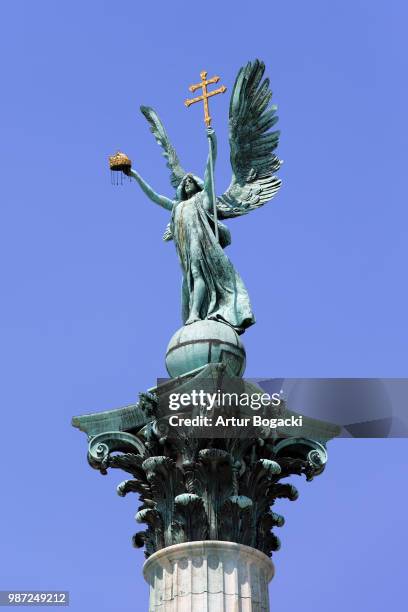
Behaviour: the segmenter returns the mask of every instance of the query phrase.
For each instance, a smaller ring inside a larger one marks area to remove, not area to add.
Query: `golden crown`
[[[109,156],[109,161],[110,169],[114,171],[122,171],[130,169],[131,165],[131,161],[126,154],[122,153],[123,152],[118,151],[115,155]]]

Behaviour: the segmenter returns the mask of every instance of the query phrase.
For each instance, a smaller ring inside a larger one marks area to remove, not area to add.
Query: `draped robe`
[[[229,230],[224,224],[218,222],[219,236],[220,243],[216,241],[214,230],[214,220],[211,214],[204,208],[204,191],[200,191],[188,199],[178,199],[174,202],[170,227],[183,273],[182,294],[182,316],[184,324],[189,316],[192,306],[194,282],[192,268],[198,270],[205,285],[205,295],[199,315],[203,319],[212,319],[231,325],[237,333],[243,333],[245,329],[255,322],[247,290],[241,278],[222,249],[231,242]],[[199,179],[194,177],[200,187]],[[182,186],[178,193],[182,193]]]

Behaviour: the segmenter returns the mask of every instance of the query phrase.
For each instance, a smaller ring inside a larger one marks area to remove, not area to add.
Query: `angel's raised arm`
[[[174,202],[170,199],[165,196],[159,194],[155,192],[145,180],[140,176],[138,172],[131,168],[127,174],[132,177],[137,181],[141,188],[148,197],[155,203],[169,210],[172,210]]]
[[[217,141],[215,131],[211,128],[207,128],[207,134],[211,144],[211,152],[208,156],[204,179],[204,189],[207,193],[210,199],[212,199],[212,174],[214,170],[215,163],[217,154]]]

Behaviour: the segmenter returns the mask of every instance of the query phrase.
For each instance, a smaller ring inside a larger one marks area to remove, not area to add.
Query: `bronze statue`
[[[201,87],[203,94],[197,98],[185,101],[187,105],[204,100],[205,119],[210,147],[204,180],[183,170],[177,155],[157,114],[152,108],[142,106],[141,110],[150,124],[152,133],[163,149],[171,175],[171,184],[176,190],[175,196],[170,198],[155,192],[130,164],[122,164],[121,170],[136,180],[146,195],[155,203],[171,211],[171,220],[164,235],[164,240],[174,240],[183,273],[182,296],[182,317],[185,325],[204,319],[215,320],[232,326],[237,333],[243,333],[255,320],[245,285],[223,250],[231,241],[229,229],[218,220],[246,214],[270,200],[279,190],[281,182],[274,174],[282,164],[274,152],[278,143],[279,131],[268,131],[277,121],[275,106],[269,106],[272,93],[269,87],[269,79],[263,79],[265,67],[262,61],[256,60],[241,69],[237,76],[230,101],[229,120],[230,159],[233,173],[230,185],[222,196],[216,198],[214,193],[213,170],[217,149],[215,131],[210,127],[211,119],[208,113],[208,97],[227,90],[224,86],[208,94],[207,85],[218,81],[220,77],[206,78],[206,72],[201,73],[202,82],[189,88],[192,92]]]

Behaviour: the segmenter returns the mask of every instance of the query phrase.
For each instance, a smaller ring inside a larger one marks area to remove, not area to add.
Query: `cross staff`
[[[185,106],[188,107],[193,104],[198,102],[203,101],[204,105],[204,120],[208,129],[211,125],[211,117],[209,113],[209,107],[208,98],[221,93],[225,92],[227,88],[223,85],[217,89],[210,92],[207,91],[207,86],[211,84],[216,83],[220,80],[220,76],[215,76],[207,80],[207,71],[200,72],[201,82],[196,84],[190,85],[189,89],[192,93],[201,88],[203,94],[197,97],[185,100]],[[210,135],[208,135],[209,145],[209,151],[211,194],[213,206],[213,210],[215,233],[216,240],[219,241],[218,231],[217,214],[214,178],[214,173],[212,147]]]

